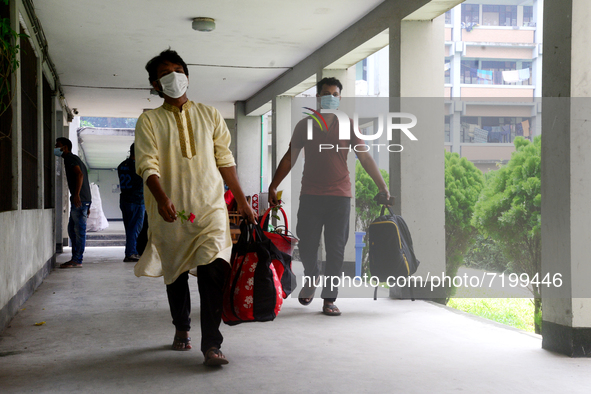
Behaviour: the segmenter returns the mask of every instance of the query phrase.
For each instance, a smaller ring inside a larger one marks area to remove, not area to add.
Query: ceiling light
[[[196,17],[198,18],[194,18],[192,24],[192,28],[197,31],[208,32],[213,31],[215,28],[215,21],[213,18],[201,17]]]

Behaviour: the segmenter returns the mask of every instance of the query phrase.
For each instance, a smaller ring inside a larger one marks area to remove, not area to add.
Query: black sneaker
[[[126,256],[123,261],[124,262],[137,262],[139,260],[140,256],[138,255],[129,255],[131,256]]]

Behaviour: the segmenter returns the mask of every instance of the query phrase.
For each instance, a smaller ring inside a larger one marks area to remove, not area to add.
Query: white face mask
[[[172,72],[159,79],[159,81],[162,87],[162,93],[172,98],[178,98],[184,95],[188,88],[188,79],[186,75],[180,73]]]

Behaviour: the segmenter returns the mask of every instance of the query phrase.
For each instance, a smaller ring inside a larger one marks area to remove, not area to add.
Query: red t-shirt
[[[301,195],[322,195],[352,197],[351,186],[347,164],[347,156],[350,148],[353,153],[353,146],[365,143],[353,133],[353,122],[350,118],[351,128],[350,132],[351,140],[339,140],[339,125],[337,117],[333,116],[333,120],[327,120],[328,126],[328,131],[321,130],[317,123],[313,120],[313,140],[307,140],[307,123],[309,118],[302,119],[295,127],[290,146],[295,149],[304,149],[305,157],[301,191]]]

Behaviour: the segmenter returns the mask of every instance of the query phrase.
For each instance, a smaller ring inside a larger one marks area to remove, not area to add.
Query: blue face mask
[[[321,96],[320,105],[321,109],[330,109],[335,110],[339,107],[340,103],[340,99],[337,97],[331,95]]]
[[[61,148],[54,148],[54,155],[58,157],[61,157],[63,153],[61,150]]]

